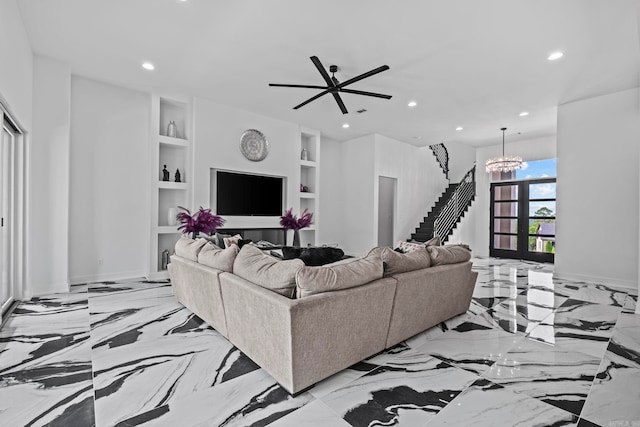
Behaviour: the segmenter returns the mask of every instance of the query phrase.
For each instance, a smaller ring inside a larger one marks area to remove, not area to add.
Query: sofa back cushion
[[[427,247],[431,260],[431,264],[434,266],[459,263],[469,261],[471,257],[471,252],[466,245],[445,245],[441,246],[431,246]]]
[[[202,248],[207,242],[207,240],[200,238],[196,240],[183,236],[176,242],[175,249],[175,253],[176,255],[187,259],[196,262],[198,261],[198,255]]]
[[[233,264],[233,273],[242,278],[262,287],[266,288],[290,298],[294,297],[296,286],[296,274],[300,269],[304,267],[304,263],[299,259],[295,259],[283,261],[264,253],[253,245],[245,245],[240,250]]]
[[[391,249],[391,248],[386,247],[381,249],[381,255],[384,266],[384,275],[387,276],[430,267],[431,263],[430,255],[425,248],[408,253],[400,253]]]
[[[199,253],[197,258],[199,263],[225,272],[232,272],[235,259],[239,251],[238,245],[233,245],[226,249],[223,249],[210,242],[204,245]]]
[[[345,289],[360,286],[380,278],[383,276],[383,266],[379,249],[376,248],[363,257],[346,259],[333,263],[317,267],[304,267],[296,273],[297,297],[300,298],[320,293]]]

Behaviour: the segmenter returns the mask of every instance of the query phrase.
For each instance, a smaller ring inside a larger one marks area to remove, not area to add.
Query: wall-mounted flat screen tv
[[[284,177],[277,177],[217,170],[213,173],[215,193],[216,214],[224,216],[282,216],[283,210]]]

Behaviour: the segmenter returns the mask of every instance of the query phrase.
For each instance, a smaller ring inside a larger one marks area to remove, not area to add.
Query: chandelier
[[[486,162],[486,172],[490,173],[495,172],[510,172],[521,168],[523,162],[521,156],[504,156],[504,149],[505,143],[504,138],[505,132],[507,128],[503,127],[501,130],[503,134],[502,143],[502,156],[489,159]]]

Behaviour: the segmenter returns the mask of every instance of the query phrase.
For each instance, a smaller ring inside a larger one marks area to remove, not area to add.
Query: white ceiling
[[[401,1],[377,0],[232,0],[17,0],[34,52],[69,63],[73,74],[144,90],[160,88],[208,98],[220,103],[320,129],[327,137],[341,141],[375,132],[416,145],[463,143],[479,146],[501,143],[500,127],[507,126],[507,142],[555,134],[557,104],[638,86],[640,63],[637,0],[405,0]],[[354,84],[350,88],[393,95],[391,101],[343,93],[349,115],[342,115],[330,94],[295,111],[292,107],[317,93],[316,89],[270,88],[267,83],[325,84],[309,58],[314,54],[328,67],[335,63],[341,68],[336,77],[342,81],[387,63],[391,69]],[[547,61],[547,56],[558,49],[566,54],[560,61]],[[142,61],[153,61],[157,69],[151,72],[141,69]],[[417,108],[407,108],[409,99],[418,101]],[[518,117],[521,111],[531,112],[528,117]],[[346,130],[340,126],[347,121],[352,126]],[[355,112],[362,108],[369,110],[362,115]]]

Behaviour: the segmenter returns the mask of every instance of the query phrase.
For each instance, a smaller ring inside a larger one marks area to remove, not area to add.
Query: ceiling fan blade
[[[340,92],[347,93],[362,95],[381,98],[387,99],[391,99],[392,97],[391,95],[387,95],[383,94],[369,92],[357,90],[347,89],[340,89]]]
[[[329,89],[325,86],[307,85],[286,84],[277,84],[269,83],[269,86],[276,87],[287,87],[302,88],[323,89]]]
[[[341,98],[338,93],[333,92],[332,94],[338,105],[340,109],[343,114],[348,114],[348,112]]]
[[[292,108],[294,109],[298,109],[303,106],[328,93],[329,93],[329,90],[324,90],[326,91],[321,92],[300,104]]]
[[[315,56],[310,57],[310,58],[320,73],[327,84],[328,87],[334,87],[335,85],[333,81],[331,79],[326,70],[320,61],[320,60]]]
[[[344,88],[346,86],[356,82],[374,75],[387,70],[391,68],[387,65],[383,65],[383,66],[377,68],[345,81],[341,83],[336,87],[340,88]]]

